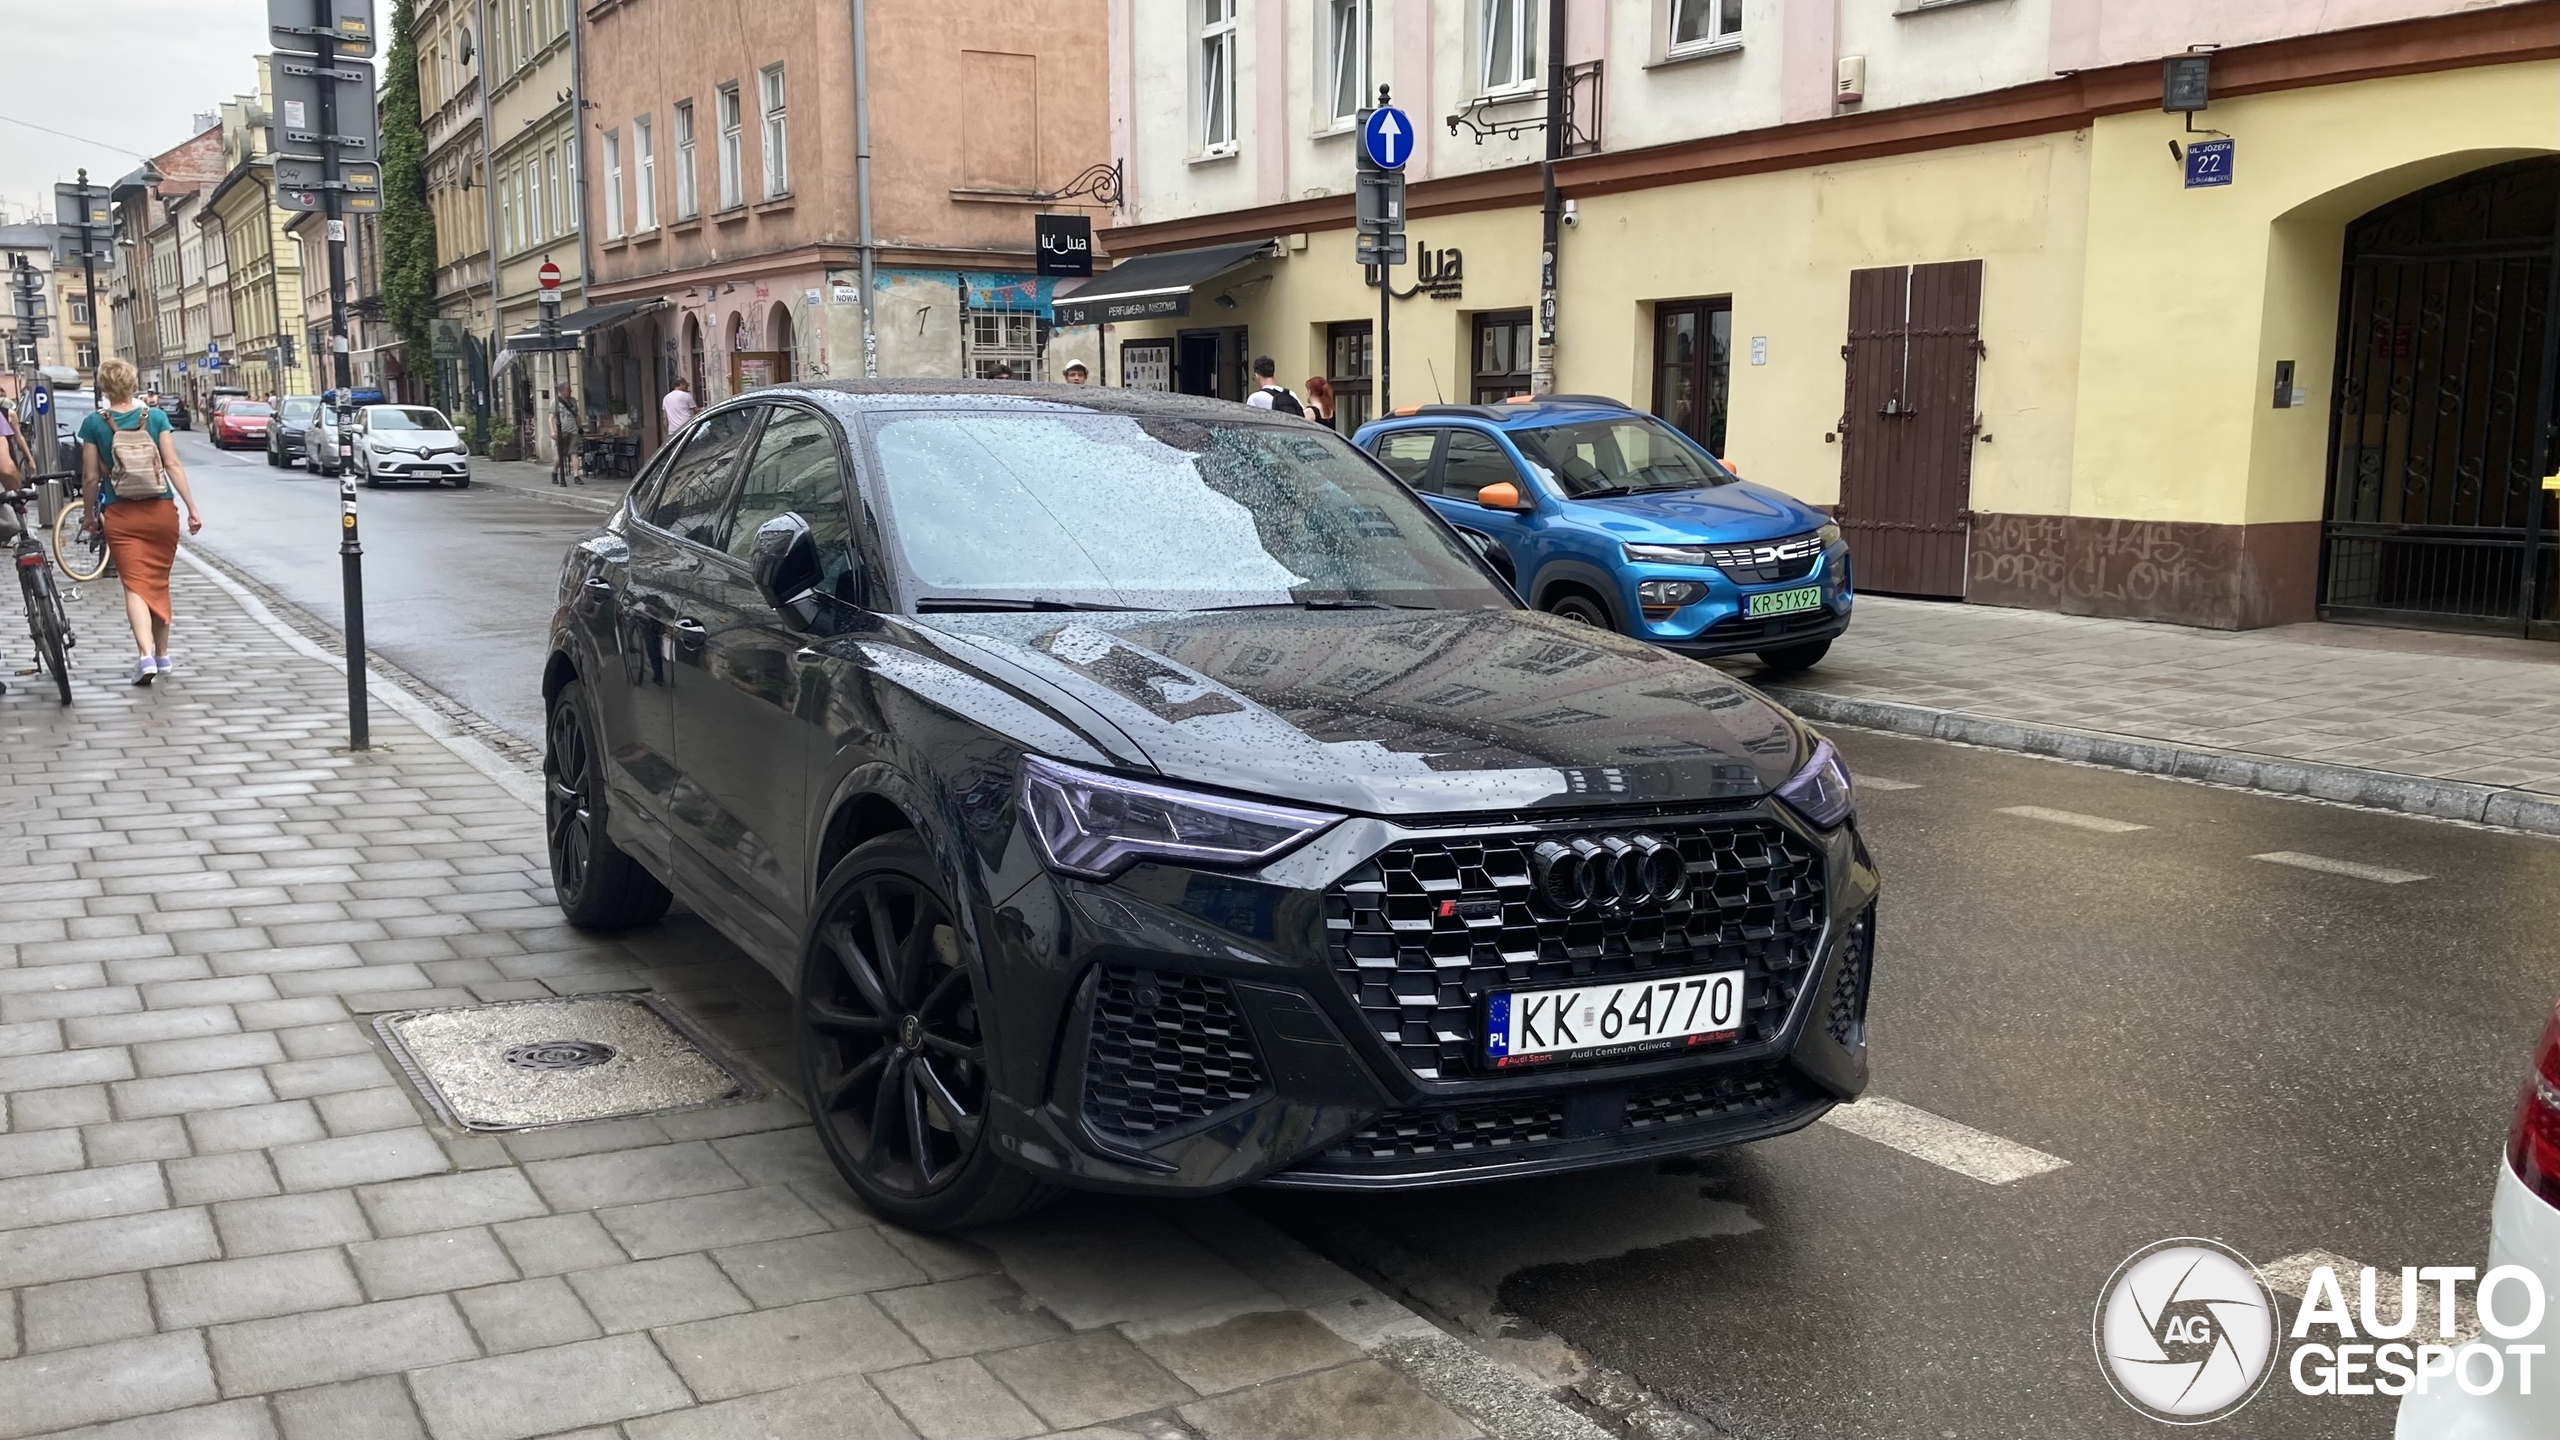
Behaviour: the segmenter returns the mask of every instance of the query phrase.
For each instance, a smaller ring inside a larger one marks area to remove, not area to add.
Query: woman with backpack
[[[131,683],[141,687],[173,669],[167,649],[172,613],[168,579],[179,541],[178,497],[185,501],[187,533],[200,532],[202,516],[170,436],[171,426],[162,411],[136,401],[137,374],[132,363],[118,357],[101,363],[96,377],[105,401],[79,428],[85,531],[102,526],[125,593],[127,614],[138,648]]]

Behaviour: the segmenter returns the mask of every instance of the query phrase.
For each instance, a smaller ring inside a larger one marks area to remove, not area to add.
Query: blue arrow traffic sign
[[[1416,133],[1410,117],[1395,107],[1382,107],[1371,111],[1360,132],[1363,152],[1373,165],[1385,170],[1398,170],[1404,167],[1414,149]]]

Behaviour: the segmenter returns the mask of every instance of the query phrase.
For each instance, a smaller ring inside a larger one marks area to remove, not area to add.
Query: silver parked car
[[[431,486],[445,484],[465,489],[470,483],[468,444],[444,413],[430,406],[381,404],[360,407],[355,413],[350,454],[354,471],[370,487],[400,481],[421,480]]]

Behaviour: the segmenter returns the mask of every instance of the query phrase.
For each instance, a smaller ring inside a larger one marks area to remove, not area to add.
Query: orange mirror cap
[[[1739,467],[1728,455],[1727,457],[1718,457],[1718,463],[1729,472],[1739,477],[1742,473]]]
[[[1518,486],[1512,482],[1497,482],[1480,488],[1476,494],[1476,502],[1485,508],[1505,510],[1519,510],[1525,508]]]
[[[1522,393],[1506,397],[1503,403],[1511,405],[1524,405],[1536,403],[1538,397],[1529,393]]]
[[[1394,416],[1399,418],[1412,416],[1418,414],[1421,407],[1417,404],[1404,407],[1400,407],[1391,412]]]

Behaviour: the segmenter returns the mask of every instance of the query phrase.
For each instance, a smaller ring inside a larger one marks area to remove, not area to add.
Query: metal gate
[[[1970,521],[1970,461],[1979,426],[1974,404],[1983,264],[1978,260],[1852,271],[1845,407],[1840,424],[1843,464],[1837,519],[1851,545],[1859,588],[1908,595],[1961,597],[1964,593]]]
[[[2374,210],[2347,226],[2323,562],[2323,608],[2329,616],[2520,633],[2554,617],[2555,553],[2537,433],[2551,419],[2555,214],[2560,212],[2560,160],[2540,159],[2479,170]]]

